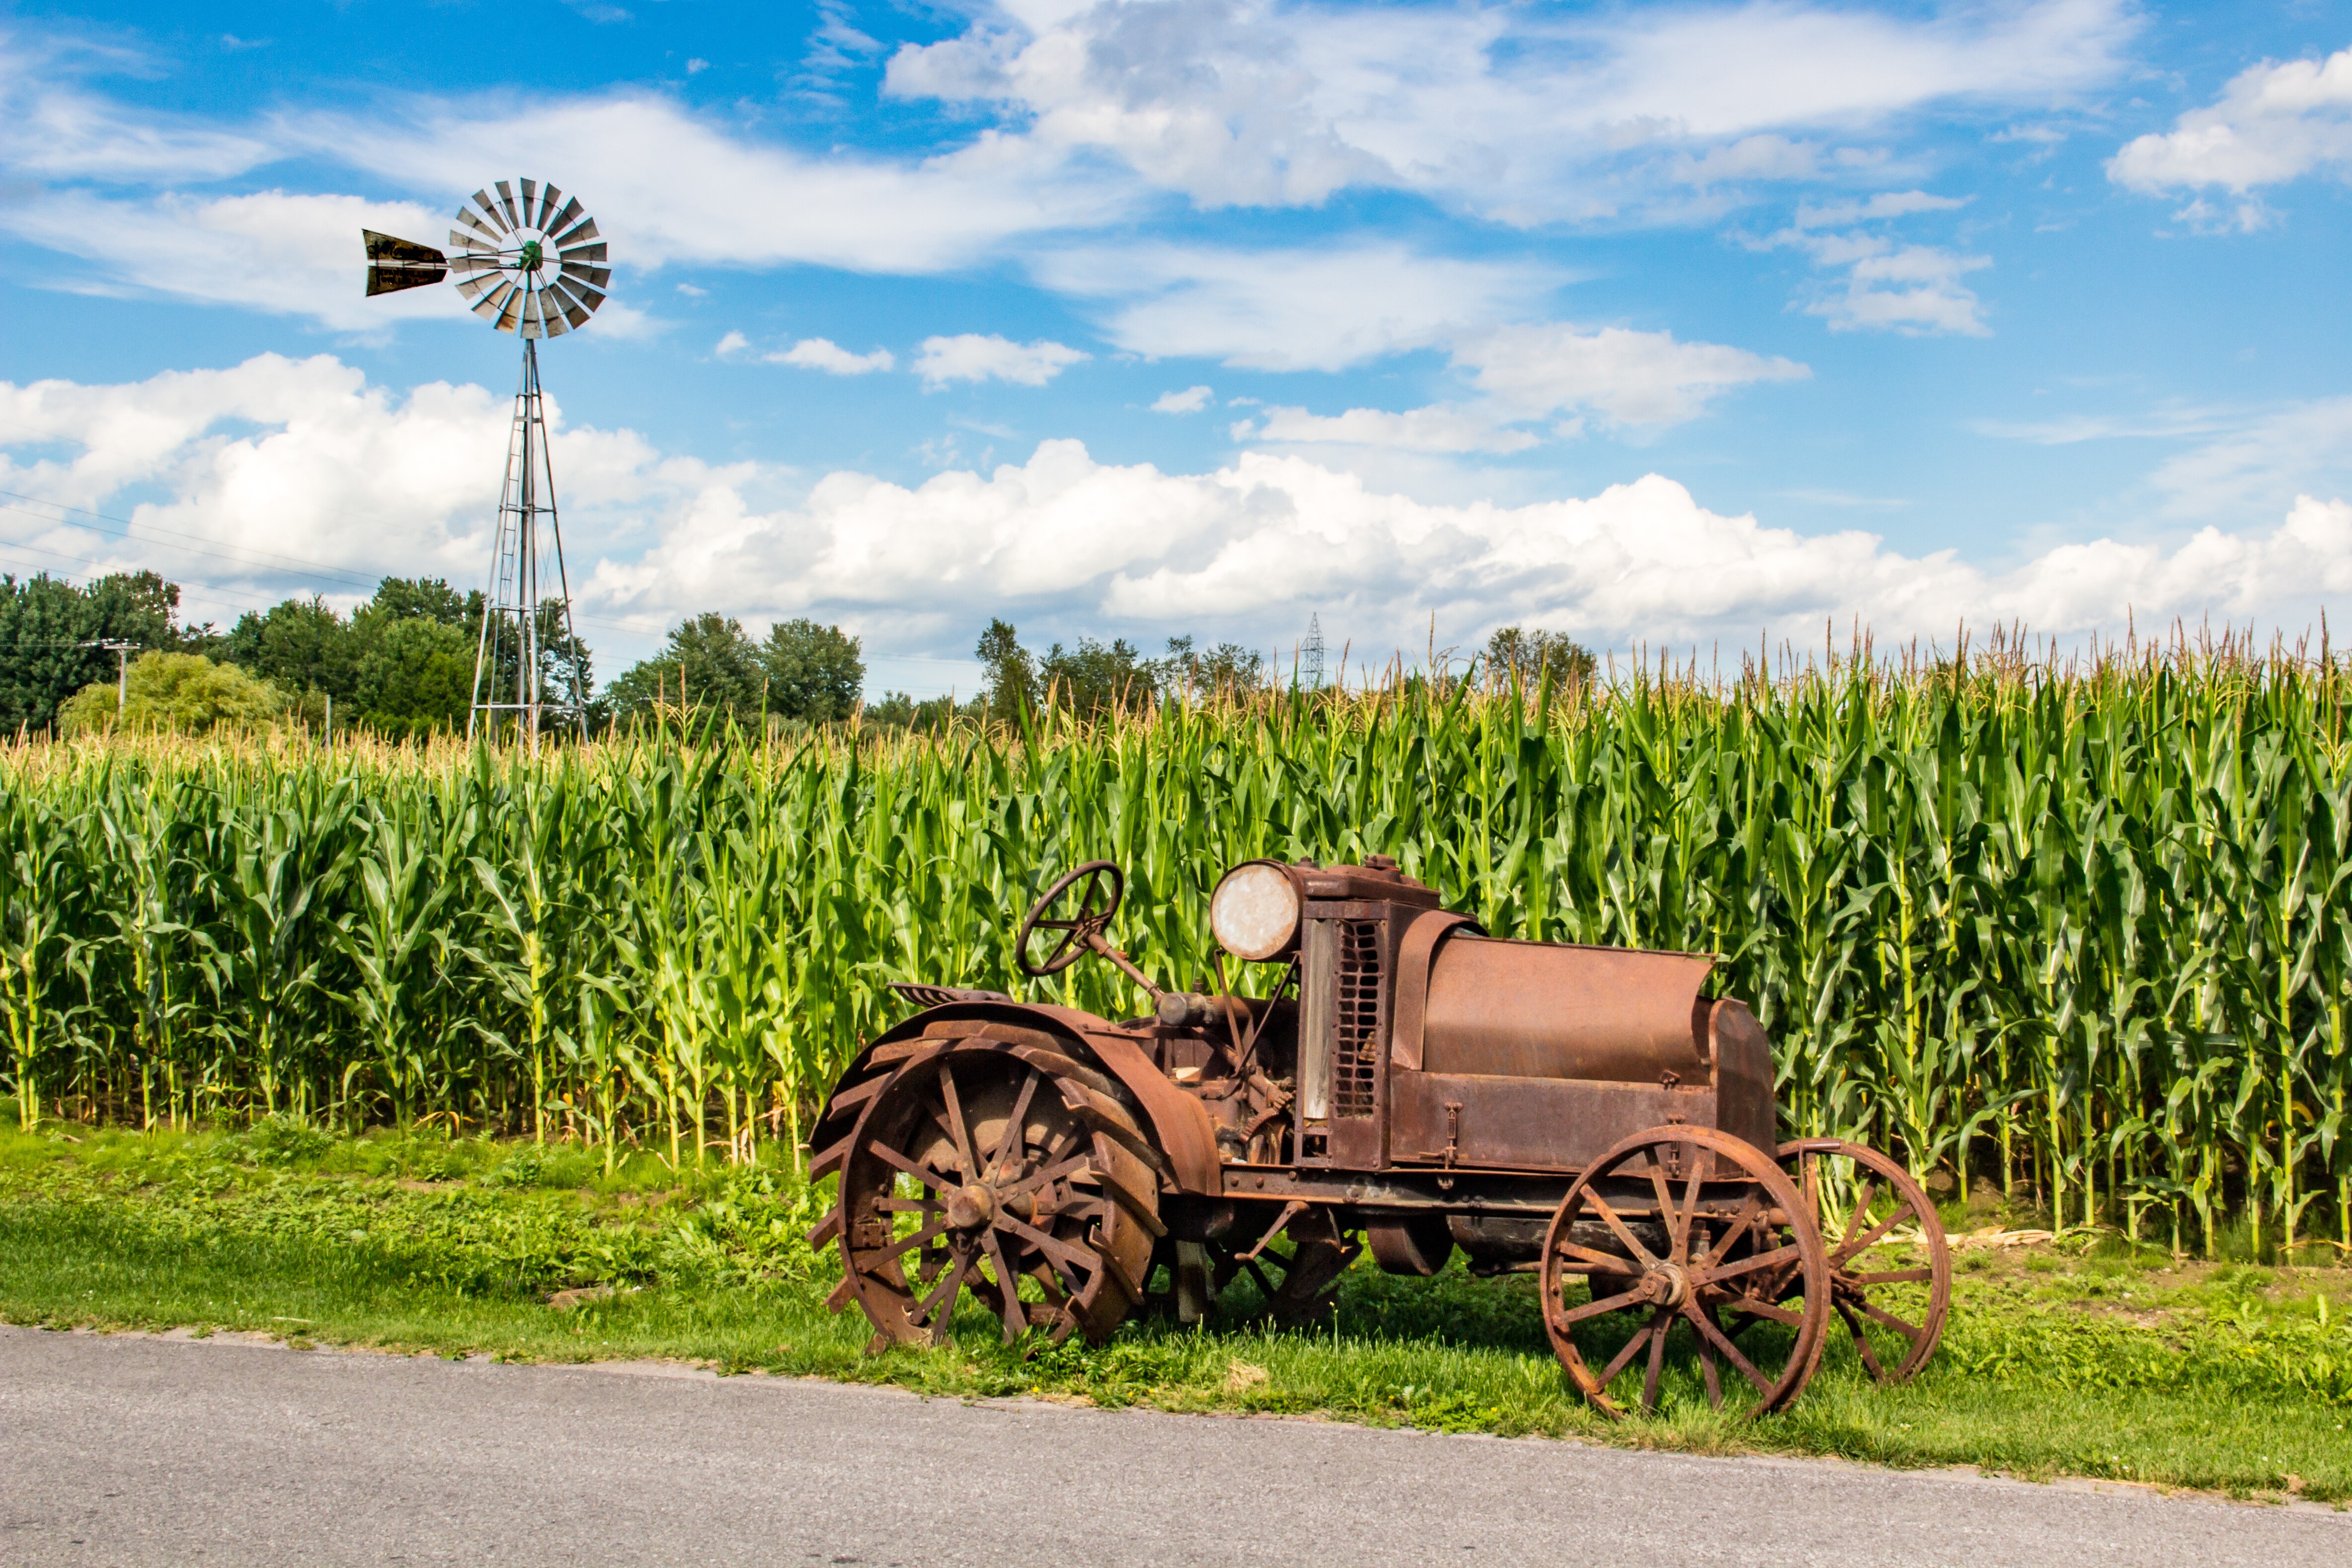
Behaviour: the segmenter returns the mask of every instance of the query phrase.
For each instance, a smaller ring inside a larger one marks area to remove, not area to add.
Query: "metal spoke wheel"
[[[1782,1408],[1799,1394],[1819,1363],[1832,1308],[1828,1254],[1812,1214],[1772,1156],[1731,1135],[1707,1129],[1673,1126],[1654,1129],[1620,1142],[1579,1177],[1555,1214],[1545,1241],[1540,1279],[1548,1335],[1570,1378],[1596,1408],[1622,1417],[1635,1399],[1645,1413],[1657,1409],[1672,1341],[1695,1350],[1706,1398],[1717,1409],[1744,1382],[1754,1394],[1742,1414],[1750,1417]],[[1741,1314],[1767,1331],[1743,1337],[1726,1319]]]
[[[1361,1246],[1339,1229],[1328,1211],[1318,1207],[1292,1217],[1279,1237],[1250,1257],[1242,1256],[1250,1247],[1210,1246],[1209,1252],[1211,1297],[1220,1298],[1241,1279],[1247,1278],[1261,1296],[1261,1313],[1283,1327],[1299,1327],[1328,1318],[1334,1308],[1333,1287],[1361,1251]]]
[[[1948,1311],[1951,1291],[1950,1257],[1944,1231],[1932,1201],[1903,1165],[1870,1146],[1826,1139],[1791,1142],[1780,1147],[1779,1157],[1796,1181],[1806,1212],[1819,1217],[1827,1233],[1832,1305],[1851,1333],[1858,1358],[1876,1380],[1886,1384],[1907,1380],[1934,1354]],[[1874,1268],[1868,1255],[1882,1246],[1913,1246],[1911,1237],[1895,1233],[1905,1226],[1916,1227],[1924,1262],[1881,1260]]]
[[[816,1166],[841,1171],[840,1205],[810,1236],[815,1246],[837,1240],[845,1277],[829,1303],[836,1310],[855,1300],[877,1328],[870,1352],[895,1344],[943,1343],[965,1292],[1000,1319],[1008,1346],[1034,1326],[1058,1342],[1075,1330],[1092,1343],[1106,1341],[1138,1301],[1156,1239],[1165,1232],[1158,1217],[1157,1155],[1107,1077],[1053,1050],[981,1037],[886,1045],[877,1053],[912,1048],[893,1072],[845,1091],[866,1100],[849,1137]]]

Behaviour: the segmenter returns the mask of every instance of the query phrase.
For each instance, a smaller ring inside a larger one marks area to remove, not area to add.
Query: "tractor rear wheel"
[[[1709,1405],[1723,1408],[1727,1368],[1754,1389],[1748,1417],[1783,1408],[1797,1396],[1819,1363],[1832,1307],[1828,1254],[1811,1212],[1772,1155],[1716,1130],[1676,1125],[1653,1129],[1618,1142],[1578,1178],[1556,1212],[1545,1240],[1540,1279],[1547,1332],[1564,1368],[1595,1409],[1622,1417],[1635,1402],[1646,1414],[1658,1408],[1670,1340],[1679,1334],[1696,1352]],[[1771,1330],[1743,1342],[1726,1317],[1747,1317]]]
[[[1090,1342],[1104,1342],[1139,1301],[1155,1240],[1165,1232],[1158,1217],[1158,1154],[1108,1079],[1066,1055],[980,1036],[919,1043],[877,1089],[857,1087],[866,1104],[828,1167],[840,1170],[839,1205],[811,1235],[812,1244],[837,1243],[845,1278],[828,1303],[836,1310],[855,1301],[877,1329],[869,1352],[895,1344],[944,1343],[965,1290],[1000,1319],[1006,1345],[1039,1327],[1056,1343],[1075,1331]]]

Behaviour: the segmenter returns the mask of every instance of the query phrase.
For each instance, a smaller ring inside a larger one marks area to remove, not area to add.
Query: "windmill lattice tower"
[[[583,327],[604,301],[610,279],[607,248],[577,198],[528,178],[478,191],[459,210],[448,241],[457,254],[363,229],[370,296],[433,284],[454,273],[475,314],[521,338],[522,360],[478,639],[467,734],[491,734],[507,716],[535,752],[539,734],[551,723],[585,734],[586,721],[536,350],[536,342]],[[569,688],[550,693],[547,666],[552,650],[562,660]],[[554,596],[546,595],[545,566],[551,557]]]

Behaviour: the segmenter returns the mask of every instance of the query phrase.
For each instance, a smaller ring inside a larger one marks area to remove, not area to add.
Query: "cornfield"
[[[845,1058],[899,1013],[886,983],[915,979],[1022,990],[1008,952],[1019,911],[1061,867],[1104,857],[1127,868],[1126,945],[1171,984],[1211,973],[1205,900],[1221,868],[1250,855],[1340,860],[1387,853],[1499,935],[1719,952],[1721,988],[1750,1001],[1775,1038],[1788,1131],[1877,1142],[1915,1167],[2025,1194],[2056,1218],[2210,1247],[2218,1226],[2250,1224],[2256,1246],[2352,1235],[2346,1002],[2352,997],[2352,765],[2344,731],[2352,667],[2276,649],[2185,645],[2065,662],[1997,651],[1937,664],[1830,658],[1716,682],[1663,667],[1563,694],[1397,677],[1369,690],[1171,704],[1140,717],[894,739],[851,726],[760,742],[675,727],[537,759],[484,749],[142,741],[18,746],[0,759],[0,999],[16,1113],[170,1125],[256,1116],[482,1126],[693,1162],[791,1146]],[[1080,965],[1055,982],[1055,999],[1118,1015],[1141,1006],[1108,965]]]

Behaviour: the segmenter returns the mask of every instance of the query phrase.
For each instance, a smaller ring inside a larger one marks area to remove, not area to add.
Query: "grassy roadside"
[[[2345,1270],[2185,1267],[2157,1255],[2024,1249],[1964,1253],[1945,1349],[1915,1384],[1891,1390],[1872,1385],[1839,1341],[1796,1410],[1753,1424],[1734,1423],[1687,1399],[1652,1420],[1608,1425],[1563,1387],[1526,1279],[1398,1280],[1360,1268],[1343,1283],[1337,1322],[1318,1333],[1278,1333],[1239,1321],[1194,1329],[1132,1322],[1106,1348],[1063,1345],[1025,1361],[998,1346],[994,1320],[971,1312],[949,1350],[864,1357],[864,1320],[823,1311],[829,1278],[798,1238],[817,1210],[812,1195],[775,1171],[719,1171],[681,1181],[643,1157],[610,1175],[578,1152],[408,1134],[350,1140],[267,1123],[243,1135],[0,1132],[0,1319],[29,1325],[258,1330],[294,1341],[556,1362],[646,1355],[903,1386],[950,1396],[1030,1394],[1184,1411],[1297,1414],[1508,1435],[1552,1434],[1639,1447],[1830,1455],[1895,1465],[1969,1464],[2030,1477],[2068,1475],[2352,1503],[2352,1277]]]

